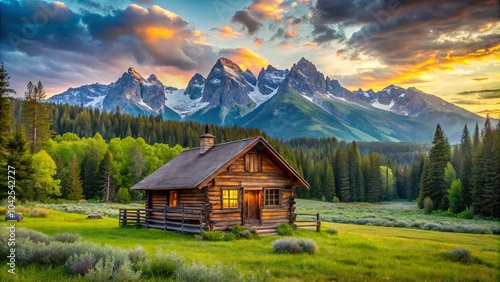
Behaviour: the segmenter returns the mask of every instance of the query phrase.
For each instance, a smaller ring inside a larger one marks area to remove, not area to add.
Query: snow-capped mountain
[[[131,67],[117,81],[107,85],[95,84],[72,88],[60,94],[50,97],[48,101],[102,109],[113,112],[118,106],[121,112],[134,115],[161,115],[165,119],[183,119],[225,125],[233,124],[261,128],[271,136],[286,139],[302,136],[318,137],[333,136],[348,140],[411,141],[430,142],[435,125],[439,122],[452,142],[458,142],[464,123],[472,128],[476,122],[483,123],[483,118],[433,95],[427,94],[413,87],[406,89],[393,85],[376,92],[371,89],[350,91],[340,85],[338,81],[327,76],[320,72],[313,63],[303,58],[293,65],[290,70],[279,70],[270,65],[266,68],[262,68],[257,77],[249,70],[243,71],[237,64],[226,58],[220,58],[213,67],[206,78],[197,72],[191,79],[185,90],[163,85],[153,73],[146,79]]]

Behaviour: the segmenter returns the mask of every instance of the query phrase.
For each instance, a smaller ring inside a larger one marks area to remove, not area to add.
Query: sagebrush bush
[[[51,240],[49,236],[45,234],[44,233],[29,229],[23,228],[19,228],[16,232],[16,239],[25,238],[30,240],[36,243],[39,242],[48,244]]]
[[[466,249],[462,248],[456,248],[449,251],[444,252],[444,256],[449,259],[456,262],[467,263],[468,263],[472,260],[471,259],[470,251]]]
[[[278,225],[276,229],[277,234],[281,236],[289,236],[293,235],[294,230],[292,226],[286,223],[281,223],[283,224]]]
[[[132,263],[128,260],[127,260],[117,268],[113,273],[112,277],[114,281],[120,282],[129,281],[129,282],[136,281],[140,281],[141,277],[141,271],[135,271],[131,268],[133,267]]]
[[[36,208],[37,209],[32,209],[30,213],[30,216],[36,218],[42,217],[43,218],[47,218],[48,216],[48,211],[44,209],[40,209]]]
[[[72,274],[77,275],[84,275],[89,272],[89,270],[93,268],[97,262],[93,254],[91,253],[86,252],[86,253],[79,255],[73,255],[69,258],[65,264],[65,266]]]
[[[86,281],[97,282],[103,282],[110,281],[113,274],[114,263],[114,259],[111,257],[109,257],[105,259],[101,259],[95,264],[94,268],[90,269],[86,275],[85,274],[85,279]]]
[[[81,240],[81,236],[79,234],[73,233],[66,232],[62,233],[58,233],[53,236],[52,241],[57,241],[67,243],[72,243],[77,242]]]
[[[132,250],[129,251],[128,256],[129,259],[131,263],[135,265],[138,264],[146,262],[150,261],[149,260],[149,258],[147,254],[144,250],[142,246],[136,246],[136,248]]]
[[[273,241],[272,245],[276,253],[283,253],[298,254],[306,252],[312,254],[313,254],[317,251],[318,247],[314,241],[310,239],[300,238],[283,238],[285,239],[280,239]]]
[[[336,227],[332,227],[328,229],[327,233],[331,234],[336,235],[339,233],[339,229],[335,228]]]
[[[7,207],[0,207],[0,215],[5,215],[7,211]]]
[[[143,263],[139,264],[138,267],[143,273],[146,277],[156,277],[167,278],[173,275],[176,270],[183,265],[185,258],[181,255],[174,252],[170,252],[166,253],[157,252],[150,261],[143,261]]]
[[[235,266],[224,266],[217,262],[214,266],[210,267],[201,262],[195,262],[190,264],[184,265],[178,269],[176,273],[176,277],[178,281],[195,282],[234,282],[243,281],[243,276],[239,272]]]
[[[223,241],[225,237],[223,232],[219,231],[204,231],[202,234],[202,240],[207,241]]]

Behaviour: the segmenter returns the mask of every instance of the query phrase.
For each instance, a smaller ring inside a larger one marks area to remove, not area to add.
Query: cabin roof
[[[263,150],[267,151],[272,159],[283,169],[293,176],[297,185],[303,186],[308,188],[309,185],[261,136],[218,144],[216,144],[203,154],[200,154],[200,148],[195,148],[186,150],[170,161],[133,186],[131,190],[163,190],[178,189],[201,188],[205,186],[232,163],[259,143],[263,144]]]

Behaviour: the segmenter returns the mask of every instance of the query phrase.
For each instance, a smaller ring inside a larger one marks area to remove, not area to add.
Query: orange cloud
[[[299,4],[296,2],[292,2],[290,5],[291,8],[293,8],[297,6]]]
[[[145,41],[143,42],[151,43],[156,42],[162,39],[170,39],[175,35],[175,31],[167,28],[165,27],[159,27],[150,26],[146,27],[139,27],[135,28],[135,30],[139,37]]]
[[[487,49],[481,49],[462,55],[453,55],[452,51],[440,59],[435,53],[426,58],[421,54],[413,55],[416,59],[420,58],[416,63],[409,65],[404,65],[397,67],[392,67],[390,71],[373,71],[363,72],[358,75],[362,83],[356,84],[364,88],[379,88],[384,87],[390,84],[396,84],[414,86],[409,84],[428,82],[425,78],[433,75],[438,72],[454,72],[456,65],[467,65],[474,62],[492,60],[500,62],[500,44]]]
[[[257,0],[251,3],[248,9],[252,11],[257,17],[261,19],[265,19],[280,20],[285,12],[282,6],[284,0]]]
[[[227,49],[220,51],[220,55],[228,58],[233,61],[240,66],[243,70],[250,69],[255,75],[259,72],[261,68],[266,67],[270,64],[269,61],[259,55],[251,50],[245,47],[241,47],[234,49]]]
[[[292,43],[287,42],[283,42],[278,45],[278,46],[282,48],[285,48],[290,49],[295,47],[291,44]]]
[[[222,39],[235,38],[241,36],[241,33],[235,30],[228,26],[224,26],[221,28],[217,29],[219,35]]]
[[[255,38],[254,40],[255,48],[257,48],[257,50],[264,41],[262,38]]]

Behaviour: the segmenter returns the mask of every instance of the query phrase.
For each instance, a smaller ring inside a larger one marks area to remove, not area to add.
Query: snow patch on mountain
[[[166,89],[165,92],[166,102],[165,100],[165,105],[173,110],[183,118],[207,106],[208,106],[209,102],[201,102],[202,98],[201,95],[199,98],[192,100],[190,99],[189,95],[184,95],[184,89]]]
[[[374,107],[382,110],[389,111],[390,111],[393,106],[395,105],[395,101],[393,99],[388,105],[382,104],[381,104],[378,100],[378,99],[373,102],[370,104]]]

